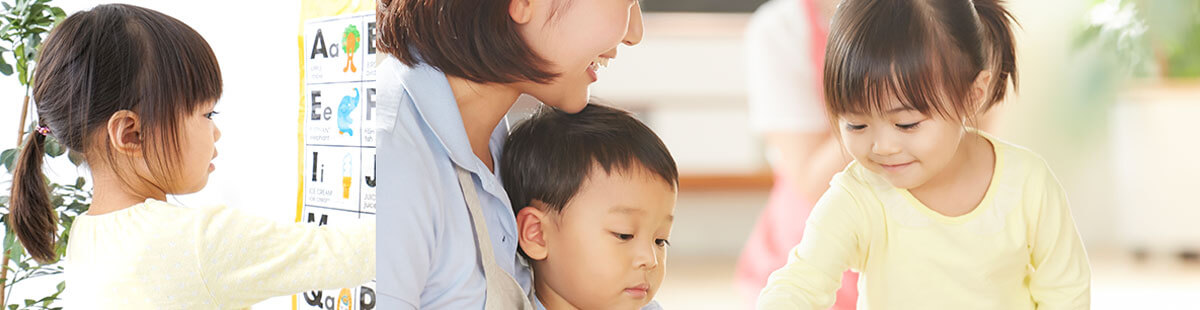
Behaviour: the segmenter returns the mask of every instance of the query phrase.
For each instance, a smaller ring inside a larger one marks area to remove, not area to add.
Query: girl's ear
[[[140,119],[136,113],[128,110],[121,110],[112,115],[106,125],[106,130],[108,141],[113,150],[117,151],[118,153],[133,157],[141,157],[143,148]]]
[[[528,23],[532,20],[534,13],[533,15],[534,2],[539,0],[511,0],[509,8],[509,15],[516,24],[523,25]]]
[[[518,227],[518,242],[522,251],[533,260],[545,260],[548,256],[548,244],[546,236],[555,232],[552,221],[548,221],[547,213],[532,206],[526,206],[519,211],[516,216]]]
[[[992,78],[992,73],[988,70],[982,70],[972,84],[969,93],[970,100],[974,114],[980,115],[987,111],[982,111],[983,107],[988,106],[988,102],[985,101],[990,99],[990,93]]]

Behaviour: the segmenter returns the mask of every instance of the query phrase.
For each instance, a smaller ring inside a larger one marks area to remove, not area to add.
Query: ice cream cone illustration
[[[349,199],[351,182],[352,182],[352,170],[353,166],[351,153],[350,155],[349,153],[344,156],[343,165],[343,180],[342,178],[343,195],[342,195],[344,199]]]

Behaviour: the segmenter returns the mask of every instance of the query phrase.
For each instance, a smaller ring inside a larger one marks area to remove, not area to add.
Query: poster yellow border
[[[305,88],[304,43],[303,30],[305,21],[322,17],[344,15],[372,11],[376,9],[376,4],[374,0],[302,0],[298,22],[297,49],[299,72],[298,80],[299,88],[297,119],[298,132],[297,141],[297,202],[295,222],[302,221],[303,199],[304,139],[304,113],[305,107],[304,102],[305,98],[304,93]],[[292,295],[292,310],[298,309],[297,295]]]

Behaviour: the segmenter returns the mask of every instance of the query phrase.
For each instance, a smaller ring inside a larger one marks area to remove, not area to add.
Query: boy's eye
[[[613,233],[614,236],[623,241],[628,241],[633,239],[634,237],[635,236],[631,234]]]
[[[663,247],[669,246],[670,244],[670,242],[666,239],[656,239],[655,242],[658,246]]]
[[[864,129],[868,126],[864,124],[862,125],[848,124],[850,123],[846,124],[846,129],[850,131],[856,131]]]
[[[897,127],[902,129],[909,130],[916,128],[921,122],[913,122],[915,123],[901,124],[896,124]]]
[[[204,117],[210,119],[210,120],[214,118],[212,117],[220,113],[219,112],[213,111],[203,114]]]

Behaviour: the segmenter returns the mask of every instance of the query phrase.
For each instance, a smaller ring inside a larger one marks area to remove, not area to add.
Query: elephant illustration
[[[349,96],[344,96],[339,104],[337,122],[339,134],[348,134],[353,137],[353,130],[349,127],[352,123],[351,114],[358,105],[360,92],[358,88],[354,88],[355,94],[353,97]]]

